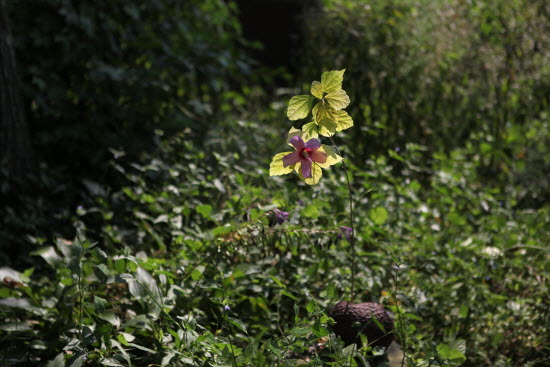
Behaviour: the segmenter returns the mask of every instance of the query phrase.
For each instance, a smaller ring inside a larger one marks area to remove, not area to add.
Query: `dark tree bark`
[[[10,32],[7,10],[5,4],[5,0],[0,0],[0,163],[7,163],[8,174],[12,179],[22,178],[26,175],[32,172],[33,164],[32,153],[27,124],[25,118],[24,107],[20,91],[20,86],[16,68],[15,54],[13,44],[13,39]]]

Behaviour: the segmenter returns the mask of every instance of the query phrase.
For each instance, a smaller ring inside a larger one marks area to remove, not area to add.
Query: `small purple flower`
[[[400,270],[400,267],[398,265],[394,265],[393,268],[393,269],[398,270]]]
[[[286,212],[276,209],[273,210],[274,215],[274,219],[278,224],[282,224],[283,223],[287,220],[290,214],[289,212]]]
[[[351,235],[353,232],[352,228],[345,226],[341,226],[339,227],[342,233],[342,234],[339,234],[339,238],[343,237],[342,236],[342,235],[343,233],[345,237],[348,242],[350,242]]]
[[[327,154],[318,150],[321,146],[320,140],[313,138],[304,143],[301,136],[297,135],[292,137],[289,141],[294,147],[297,150],[283,157],[283,165],[285,168],[296,163],[301,163],[301,173],[304,178],[312,178],[312,162],[323,163],[327,162]]]
[[[224,311],[227,312],[231,310],[231,308],[227,305],[224,306]]]

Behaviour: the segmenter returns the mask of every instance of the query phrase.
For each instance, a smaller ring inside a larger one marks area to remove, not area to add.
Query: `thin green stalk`
[[[351,260],[352,264],[351,291],[350,303],[354,302],[355,290],[356,262],[355,238],[354,221],[353,201],[352,190],[347,167],[343,159],[342,164],[344,170],[348,188],[349,200],[350,229],[351,227],[350,241],[349,239],[351,250]],[[329,139],[339,155],[343,156],[333,140],[332,136],[329,136]]]

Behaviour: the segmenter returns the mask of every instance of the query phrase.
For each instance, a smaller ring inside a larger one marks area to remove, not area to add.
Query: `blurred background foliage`
[[[0,291],[0,362],[8,366],[40,365],[69,366],[98,363],[113,365],[184,365],[293,365],[318,338],[328,335],[323,312],[349,292],[349,258],[338,226],[348,225],[345,179],[338,165],[326,171],[320,184],[309,189],[294,177],[268,177],[270,157],[286,148],[284,140],[291,124],[286,118],[286,104],[292,95],[305,93],[324,70],[346,68],[344,87],[352,101],[348,109],[356,124],[350,133],[336,137],[353,176],[359,256],[358,299],[402,307],[409,315],[400,321],[399,340],[412,365],[428,365],[429,358],[438,357],[437,346],[464,339],[468,366],[544,366],[548,343],[548,203],[550,168],[550,56],[549,5],[544,0],[482,1],[328,0],[308,2],[265,0],[270,12],[254,11],[254,0],[148,0],[137,3],[58,0],[8,1],[19,69],[39,171],[25,183],[9,181],[0,170],[0,274],[4,281]],[[288,223],[275,225],[270,213],[276,208],[290,213]],[[335,365],[342,365],[342,347],[330,348]],[[231,322],[224,321],[223,305],[231,305]],[[314,358],[309,365],[323,365],[326,361]]]

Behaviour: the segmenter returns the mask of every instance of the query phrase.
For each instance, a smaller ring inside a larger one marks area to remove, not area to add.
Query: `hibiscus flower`
[[[296,135],[289,140],[296,150],[296,151],[289,154],[283,157],[283,165],[285,168],[296,163],[300,163],[303,177],[306,178],[311,178],[312,164],[313,162],[320,163],[325,163],[327,159],[327,154],[318,150],[322,146],[319,140],[315,138],[308,140],[305,144],[300,135]]]

